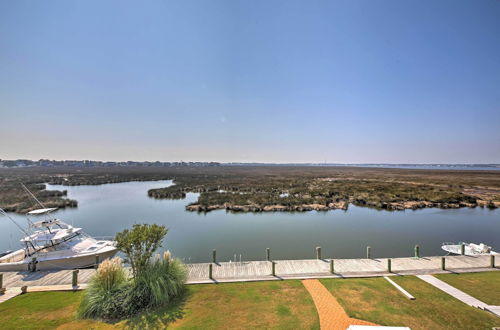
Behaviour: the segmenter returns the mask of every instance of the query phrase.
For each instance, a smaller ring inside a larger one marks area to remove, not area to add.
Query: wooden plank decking
[[[213,264],[213,277],[217,282],[246,281],[299,278],[336,277],[383,276],[396,274],[405,275],[418,275],[423,274],[446,273],[452,271],[457,272],[493,270],[490,266],[490,256],[447,256],[446,261],[446,271],[441,270],[441,257],[405,258],[395,258],[391,260],[391,266],[392,274],[387,271],[387,259],[334,259],[334,274],[330,273],[330,259],[320,260],[316,259],[300,260],[275,260],[276,266],[276,276],[272,276],[272,264],[268,261],[234,262],[226,262]],[[209,283],[209,263],[187,264],[189,273],[188,283]]]
[[[441,257],[405,258],[392,258],[392,273],[387,272],[387,259],[334,259],[334,266],[335,274],[330,273],[330,259],[320,260],[315,259],[301,260],[275,260],[276,266],[276,276],[271,275],[272,263],[268,261],[224,262],[213,264],[213,280],[209,278],[209,263],[203,263],[187,264],[188,274],[188,284],[203,283],[252,281],[269,280],[317,278],[326,277],[351,277],[401,275],[417,275],[453,272],[488,271],[500,269],[490,267],[490,256],[447,256],[446,261],[446,271],[441,271]],[[70,285],[72,281],[72,270],[59,270],[55,271],[21,272],[3,272],[3,286],[7,288],[27,286],[41,286]],[[91,276],[95,273],[95,269],[81,269],[78,274],[78,284],[88,283]]]

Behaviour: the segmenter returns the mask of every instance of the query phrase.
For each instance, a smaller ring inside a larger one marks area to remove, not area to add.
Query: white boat
[[[442,249],[447,252],[451,254],[461,255],[462,254],[466,255],[470,256],[485,255],[497,255],[500,253],[493,251],[491,246],[486,245],[482,243],[478,244],[461,242],[459,243],[454,243],[446,242],[442,244]],[[463,254],[462,251],[462,244],[464,249]]]
[[[0,271],[24,271],[69,269],[84,268],[94,266],[97,262],[113,257],[117,252],[114,241],[108,240],[98,240],[82,232],[82,228],[76,228],[54,217],[48,215],[57,208],[40,208],[27,213],[28,228],[24,229],[4,211],[0,207],[0,213],[8,217],[26,236],[20,240],[23,246],[20,250],[0,253]],[[30,221],[30,216],[45,216],[44,220],[34,222]]]

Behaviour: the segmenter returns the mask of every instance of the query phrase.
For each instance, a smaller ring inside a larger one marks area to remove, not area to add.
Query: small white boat
[[[31,211],[27,213],[28,228],[24,229],[4,211],[0,207],[0,212],[8,217],[26,236],[20,240],[24,247],[16,251],[8,251],[0,254],[0,271],[50,270],[84,268],[94,266],[97,260],[101,261],[114,256],[117,252],[114,241],[108,240],[98,240],[82,232],[82,228],[76,228],[56,218],[48,216],[57,208],[44,208]],[[34,222],[30,220],[30,216],[46,216],[45,220]]]
[[[497,255],[500,253],[493,251],[491,246],[486,245],[482,243],[478,244],[461,242],[457,244],[458,243],[454,243],[446,242],[442,244],[442,249],[447,252],[451,254],[461,255],[462,254],[466,255],[470,256],[483,255]],[[462,244],[464,249],[463,254],[462,251]]]

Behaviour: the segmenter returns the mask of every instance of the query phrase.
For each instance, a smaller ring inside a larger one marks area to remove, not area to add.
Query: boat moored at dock
[[[57,208],[42,208],[28,212],[27,216],[28,226],[25,230],[4,211],[0,208],[0,212],[8,217],[26,236],[20,240],[23,246],[20,250],[0,253],[0,271],[53,270],[83,268],[94,266],[97,260],[102,260],[113,257],[117,252],[114,241],[108,240],[99,240],[84,233],[81,228],[74,227],[54,217],[48,216]],[[45,216],[44,220],[34,222],[30,221],[30,216]]]
[[[491,246],[486,245],[483,243],[478,244],[461,242],[457,244],[457,243],[446,242],[442,244],[442,249],[450,254],[461,255],[475,256],[480,255],[498,255],[499,253],[494,251]]]

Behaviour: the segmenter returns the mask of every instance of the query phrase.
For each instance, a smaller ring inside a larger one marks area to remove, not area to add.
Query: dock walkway
[[[366,277],[400,275],[420,275],[455,272],[455,273],[500,270],[500,269],[491,267],[489,256],[446,256],[446,270],[441,269],[441,257],[403,258],[397,258],[391,259],[391,273],[388,269],[388,259],[334,259],[334,273],[331,273],[330,259],[286,260],[274,260],[275,266],[275,276],[272,275],[272,261],[225,262],[215,263],[203,263],[187,264],[188,274],[187,284],[257,281],[292,279],[326,278],[347,277]],[[72,285],[72,270],[53,270],[55,271],[19,272],[3,272],[3,287],[10,288],[27,286],[32,287],[66,285]],[[95,269],[80,269],[78,275],[78,284],[87,284],[94,273]],[[212,265],[212,278],[208,278],[210,265]]]
[[[188,283],[232,282],[283,279],[298,279],[338,277],[357,277],[399,275],[419,275],[454,272],[489,271],[496,269],[491,267],[489,256],[446,256],[446,270],[442,270],[441,257],[403,258],[397,258],[391,259],[391,273],[388,269],[388,259],[334,259],[334,273],[330,273],[330,259],[284,260],[275,260],[275,276],[272,275],[272,261],[225,262],[212,264],[212,279],[208,279],[210,263],[204,263],[188,264]]]

